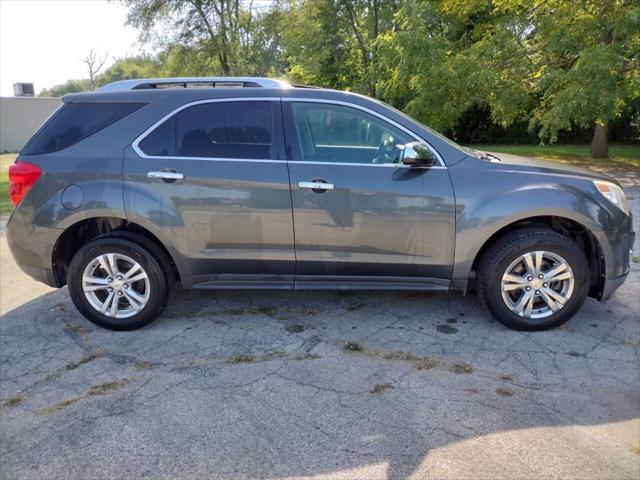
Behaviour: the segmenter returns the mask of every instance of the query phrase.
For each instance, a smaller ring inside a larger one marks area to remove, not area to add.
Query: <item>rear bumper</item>
[[[21,270],[35,280],[53,287],[58,287],[54,275],[52,261],[53,248],[62,231],[58,229],[41,227],[33,224],[26,216],[21,214],[19,209],[13,212],[7,224],[6,231],[7,242],[14,259]]]

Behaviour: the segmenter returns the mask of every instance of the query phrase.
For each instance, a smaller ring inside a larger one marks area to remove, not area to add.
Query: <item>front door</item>
[[[413,284],[416,288],[446,288],[450,279],[454,245],[454,198],[446,166],[425,168],[408,167],[398,163],[402,145],[416,140],[416,136],[400,126],[363,107],[321,101],[283,100],[287,149],[290,156],[289,169],[292,194],[296,255],[296,286],[302,288],[326,285],[352,287],[362,284],[367,287],[398,282],[399,287]]]
[[[215,287],[240,287],[263,286],[267,280],[275,287],[292,287],[295,266],[292,213],[287,164],[282,155],[281,111],[279,98],[200,101],[184,107],[134,143],[125,153],[124,176],[125,204],[128,217],[162,236],[163,243],[169,244],[186,286]]]

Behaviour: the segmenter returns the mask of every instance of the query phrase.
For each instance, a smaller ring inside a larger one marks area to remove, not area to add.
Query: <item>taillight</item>
[[[27,193],[36,182],[41,174],[41,169],[37,166],[27,162],[19,161],[19,162],[11,165],[8,172],[9,180],[9,193],[10,199],[14,207],[18,205]]]

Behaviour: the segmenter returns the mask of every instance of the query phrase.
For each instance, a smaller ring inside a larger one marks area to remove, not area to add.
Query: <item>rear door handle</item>
[[[147,174],[148,178],[154,178],[161,179],[166,181],[170,181],[181,180],[184,178],[184,174],[173,171],[149,171]]]
[[[310,182],[299,182],[298,184],[299,188],[303,188],[315,190],[333,190],[335,185],[324,182],[316,181],[312,181]]]

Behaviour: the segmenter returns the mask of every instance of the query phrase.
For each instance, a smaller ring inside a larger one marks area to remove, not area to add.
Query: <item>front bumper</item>
[[[635,237],[635,232],[629,230],[621,232],[600,232],[596,235],[604,256],[605,264],[604,282],[600,293],[597,299],[604,301],[610,299],[615,292],[624,282],[628,276],[630,269],[630,264]]]

